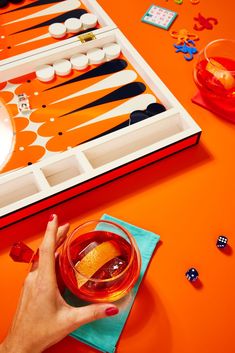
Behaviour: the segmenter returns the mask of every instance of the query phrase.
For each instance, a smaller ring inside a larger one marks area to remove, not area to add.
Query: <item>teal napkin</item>
[[[157,234],[140,228],[105,214],[101,219],[116,222],[128,230],[134,237],[140,250],[142,260],[142,264],[139,279],[135,286],[132,290],[130,295],[114,303],[123,308],[117,316],[102,319],[83,326],[71,333],[71,336],[78,340],[91,346],[103,352],[113,353],[116,349],[116,345],[120,336],[129,314],[139,287],[154,250],[160,238]],[[82,306],[88,304],[77,298],[67,290],[64,296],[66,301],[73,306]]]

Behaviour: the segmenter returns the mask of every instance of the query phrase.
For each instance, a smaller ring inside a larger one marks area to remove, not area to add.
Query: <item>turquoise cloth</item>
[[[127,300],[124,298],[114,303],[119,306],[118,302],[119,302],[122,309],[118,315],[108,318],[101,319],[83,326],[71,333],[71,336],[78,340],[91,346],[103,352],[113,353],[116,349],[116,345],[120,336],[129,314],[139,287],[154,250],[160,238],[157,234],[137,227],[108,215],[104,215],[101,219],[116,222],[128,230],[135,238],[141,253],[142,261],[140,276],[138,281],[127,298]],[[77,306],[82,306],[88,304],[81,301],[68,291],[65,294],[65,299],[70,305]],[[124,307],[123,309],[122,303],[124,303]]]

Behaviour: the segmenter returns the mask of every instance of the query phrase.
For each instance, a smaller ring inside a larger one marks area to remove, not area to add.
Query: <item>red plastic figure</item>
[[[213,25],[217,25],[218,24],[218,20],[216,18],[210,17],[207,18],[203,17],[199,12],[198,17],[194,17],[194,20],[200,22],[198,23],[202,26],[198,26],[198,24],[194,24],[193,30],[194,29],[200,31],[204,29],[212,30],[213,29]]]

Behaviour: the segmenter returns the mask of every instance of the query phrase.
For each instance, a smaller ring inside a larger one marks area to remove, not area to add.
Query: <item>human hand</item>
[[[0,346],[0,353],[39,353],[52,346],[78,327],[94,320],[117,314],[119,309],[114,304],[93,304],[79,308],[74,308],[70,306],[65,302],[60,293],[57,285],[55,269],[55,250],[58,245],[65,237],[69,228],[69,223],[58,228],[58,219],[56,215],[51,215],[47,227],[43,241],[39,249],[39,261],[34,263],[25,281],[19,301],[15,316],[8,334],[5,340]]]

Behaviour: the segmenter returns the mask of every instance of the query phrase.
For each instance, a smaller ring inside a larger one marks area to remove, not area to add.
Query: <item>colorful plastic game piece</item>
[[[94,28],[96,26],[98,19],[96,15],[89,13],[85,14],[80,17],[81,22],[82,21],[84,31],[85,30],[90,28]]]
[[[218,248],[225,248],[228,242],[228,238],[226,236],[222,235],[220,236],[219,236],[217,240],[216,245]]]
[[[39,80],[43,82],[47,82],[52,81],[55,75],[55,71],[53,67],[49,65],[43,65],[37,69],[36,72],[36,76]]]
[[[198,22],[199,22],[200,26],[196,23],[193,28],[198,31],[200,31],[204,29],[212,30],[213,29],[213,25],[217,25],[218,24],[218,20],[216,18],[210,17],[207,18],[203,17],[199,12],[198,17],[194,17],[194,20]]]
[[[187,29],[181,29],[178,31],[174,31],[176,30],[171,31],[170,34],[173,38],[177,39],[176,45],[182,44],[186,42],[188,40],[199,40],[199,37],[195,34],[190,33]]]
[[[177,4],[182,4],[183,2],[183,0],[175,0],[173,1]]]
[[[54,23],[49,26],[48,30],[50,34],[53,38],[63,38],[66,34],[66,26],[64,24],[60,23]]]
[[[87,56],[88,55],[82,54],[76,54],[70,58],[70,62],[71,62],[73,68],[77,70],[83,70],[87,68],[89,64],[89,60]]]
[[[195,45],[194,41],[190,40],[188,40],[182,45],[178,45],[174,44],[173,46],[177,49],[176,52],[176,53],[181,52],[187,55],[184,55],[184,59],[187,61],[189,61],[193,59],[193,55],[197,53],[198,52],[196,48],[194,47]],[[193,46],[193,47],[189,45],[192,44]]]
[[[75,18],[70,18],[65,21],[64,24],[68,33],[77,33],[81,31],[82,29],[82,21],[80,19],[73,17]]]
[[[103,62],[104,62],[105,58],[105,53],[103,49],[97,48],[92,48],[94,49],[90,49],[87,53],[87,56],[89,60],[90,64],[99,64]]]
[[[107,61],[108,60],[112,60],[120,56],[121,48],[119,44],[115,43],[109,43],[105,45],[104,44],[103,49],[105,53]]]
[[[53,63],[53,67],[55,71],[55,73],[59,76],[65,76],[69,75],[72,69],[72,65],[70,61],[65,59],[61,59]]]
[[[177,16],[178,14],[175,12],[159,6],[153,5],[150,6],[150,7],[142,18],[141,21],[145,23],[150,24],[163,29],[168,30]]]
[[[186,275],[185,273],[187,279],[191,282],[195,282],[197,279],[199,275],[198,271],[194,268],[190,268],[186,273]]]

